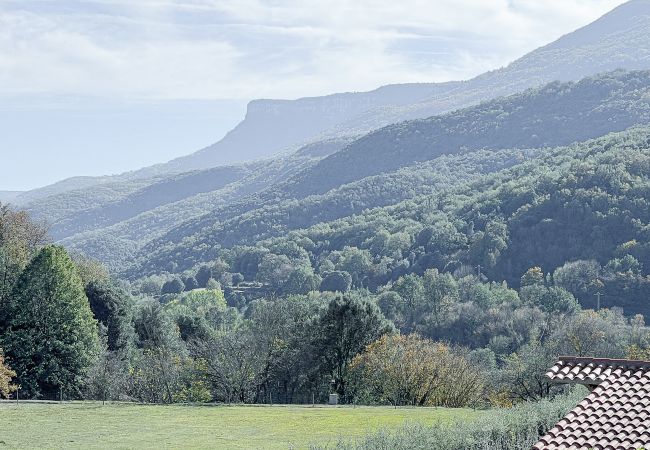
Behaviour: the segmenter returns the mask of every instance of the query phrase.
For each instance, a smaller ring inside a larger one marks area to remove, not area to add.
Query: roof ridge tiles
[[[572,363],[580,365],[587,365],[592,364],[596,366],[608,366],[626,368],[635,368],[639,369],[646,368],[650,368],[650,361],[641,360],[625,359],[600,358],[573,356],[559,356],[558,361],[564,363]]]

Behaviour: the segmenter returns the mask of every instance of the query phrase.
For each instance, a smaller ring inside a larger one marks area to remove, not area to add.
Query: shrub
[[[369,434],[356,441],[342,440],[334,447],[343,450],[363,450],[367,449],[378,450],[416,450],[420,449],[435,450],[518,450],[529,448],[583,398],[585,394],[585,387],[576,387],[570,394],[557,398],[552,401],[529,402],[510,409],[496,409],[486,413],[485,416],[475,421],[447,424],[440,423],[429,426],[417,424],[408,424],[394,432],[384,431]]]

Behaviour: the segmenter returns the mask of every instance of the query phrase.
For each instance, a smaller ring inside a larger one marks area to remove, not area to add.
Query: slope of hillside
[[[22,206],[38,200],[72,191],[84,189],[99,185],[108,184],[125,181],[122,177],[116,176],[102,176],[98,177],[84,176],[79,176],[62,180],[53,184],[27,191],[21,192],[13,198],[13,203]]]
[[[254,163],[241,165],[247,170],[248,174],[232,182],[225,184],[222,188],[205,192],[195,192],[178,201],[169,202],[136,214],[129,218],[107,226],[92,228],[62,239],[60,243],[71,249],[81,252],[104,262],[112,269],[116,269],[134,256],[145,244],[161,236],[180,224],[202,216],[208,211],[225,211],[232,205],[237,205],[241,198],[256,198],[256,194],[314,164],[317,160],[307,155],[296,155],[289,157],[271,159],[260,164]],[[90,211],[99,217],[111,208],[112,204]],[[213,169],[195,173],[199,176],[205,172],[209,174]]]
[[[540,150],[537,157],[512,167],[442,191],[418,196],[395,205],[367,210],[360,214],[280,235],[276,238],[258,241],[251,247],[222,248],[186,238],[182,245],[155,250],[146,258],[146,269],[130,273],[139,276],[150,271],[158,271],[171,260],[179,263],[178,271],[220,259],[228,262],[230,272],[240,272],[249,280],[273,283],[281,290],[292,278],[292,270],[325,274],[332,270],[346,271],[351,275],[353,286],[375,290],[409,273],[421,274],[428,268],[457,271],[459,275],[474,273],[480,264],[481,275],[498,282],[505,279],[514,287],[527,269],[537,266],[550,273],[563,266],[563,283],[594,281],[580,272],[580,265],[604,267],[601,278],[608,305],[623,307],[626,314],[650,313],[650,292],[648,228],[650,221],[650,127],[644,127],[565,147]],[[593,307],[593,291],[574,289],[586,307]],[[284,264],[276,271],[269,272],[269,262]]]
[[[415,163],[431,160],[446,154],[465,153],[484,148],[537,148],[569,144],[628,128],[632,125],[650,123],[650,72],[618,72],[574,83],[553,83],[538,89],[423,121],[419,120],[388,127],[354,142],[347,148],[324,159],[287,182],[252,199],[210,213],[176,228],[143,249],[138,261],[147,266],[147,271],[163,270],[164,264],[173,260],[181,270],[214,255],[215,249],[221,246],[231,246],[277,235],[286,231],[315,224],[326,210],[328,216],[323,220],[330,220],[403,199],[393,195],[371,196],[373,182],[359,184],[361,189],[345,187],[346,183]],[[402,177],[379,177],[377,184],[392,183],[407,196],[409,183],[418,184],[418,178],[406,171]],[[184,247],[203,250],[190,257]],[[462,166],[453,175],[462,180]],[[331,196],[321,195],[333,188],[338,188]],[[350,192],[363,192],[362,200]],[[357,208],[349,208],[350,201],[357,202]],[[278,203],[277,199],[285,199],[285,203]]]
[[[190,170],[266,156],[306,142],[367,133],[383,126],[405,120],[429,117],[473,105],[485,100],[512,94],[556,80],[565,81],[578,80],[584,77],[618,69],[650,69],[650,0],[633,0],[620,6],[593,23],[586,26],[526,55],[504,68],[486,73],[468,81],[436,84],[388,85],[371,92],[338,94],[323,97],[305,98],[292,101],[262,100],[251,102],[245,119],[221,141],[198,152],[155,167],[160,172]]]
[[[202,193],[218,190],[229,184],[240,180],[261,167],[258,163],[240,166],[229,166],[150,180],[142,180],[120,183],[112,183],[111,187],[137,186],[139,188],[118,192],[113,191],[106,199],[99,199],[98,194],[103,190],[101,185],[92,188],[93,195],[89,195],[87,190],[69,192],[29,204],[28,209],[34,216],[48,220],[51,224],[50,232],[53,239],[59,240],[83,231],[105,227],[128,219],[146,211]],[[79,205],[71,207],[71,199],[77,197],[91,201],[85,209]],[[52,207],[57,201],[61,202],[61,215],[55,216],[51,213],[57,209]]]
[[[167,259],[166,249],[183,256],[184,260],[173,259],[172,266],[181,270],[193,266],[197,261],[210,260],[220,249],[240,245],[253,245],[258,241],[324,222],[361,213],[367,209],[389,205],[427,193],[446,190],[484,175],[518,164],[535,156],[540,150],[503,150],[499,151],[482,151],[461,155],[447,155],[426,163],[402,169],[392,173],[375,176],[342,186],[323,195],[310,196],[301,200],[291,199],[245,209],[241,214],[233,214],[232,206],[217,209],[218,212],[189,221],[146,246],[139,255],[135,255],[144,266],[148,274],[170,269],[155,257],[160,253]],[[185,235],[188,228],[200,230],[196,235]],[[245,207],[249,202],[241,202]],[[145,253],[152,257],[143,257]],[[184,250],[192,248],[190,252]]]
[[[418,162],[431,159],[439,155],[482,148],[539,147],[563,145],[603,135],[609,132],[623,130],[635,124],[644,123],[650,121],[650,71],[623,72],[619,71],[573,83],[554,83],[520,94],[484,103],[478,106],[441,116],[391,125],[358,139],[343,150],[328,157],[294,180],[290,190],[294,197],[322,193],[342,184]]]

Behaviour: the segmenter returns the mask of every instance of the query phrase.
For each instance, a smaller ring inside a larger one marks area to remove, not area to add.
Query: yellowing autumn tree
[[[16,373],[6,366],[4,360],[4,355],[2,350],[0,347],[0,397],[7,398],[10,394],[16,390],[16,386],[12,385],[11,382],[12,378],[16,376]]]
[[[352,362],[352,369],[358,378],[361,389],[365,391],[377,402],[398,405],[438,406],[460,407],[469,404],[479,396],[482,390],[481,377],[479,371],[469,363],[465,357],[452,351],[448,346],[412,334],[410,335],[386,335],[369,345],[364,353],[356,356]]]

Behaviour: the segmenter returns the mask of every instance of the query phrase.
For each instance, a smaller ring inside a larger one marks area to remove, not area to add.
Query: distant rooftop
[[[575,357],[561,357],[545,376],[557,383],[570,383],[583,384],[593,388],[590,394],[549,431],[533,448],[537,450],[589,450],[637,450],[644,447],[650,450],[650,361]]]

